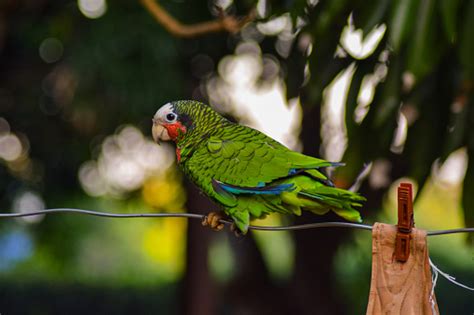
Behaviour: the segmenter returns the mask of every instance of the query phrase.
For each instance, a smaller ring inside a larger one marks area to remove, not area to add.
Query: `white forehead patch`
[[[154,117],[156,119],[164,118],[167,114],[173,112],[173,105],[170,103],[166,103],[168,104],[163,105],[156,113]]]

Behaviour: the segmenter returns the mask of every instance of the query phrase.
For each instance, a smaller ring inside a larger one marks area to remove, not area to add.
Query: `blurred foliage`
[[[470,32],[469,19],[473,5],[472,1],[380,1],[373,3],[358,1],[332,1],[333,9],[327,9],[333,14],[326,23],[332,23],[332,29],[346,27],[346,19],[362,32],[364,39],[379,25],[385,25],[386,29],[382,39],[372,54],[361,60],[347,49],[341,57],[334,57],[334,53],[341,42],[335,36],[331,48],[324,53],[324,46],[318,48],[318,22],[324,11],[320,5],[328,2],[321,2],[308,14],[310,23],[301,30],[312,33],[315,43],[313,53],[308,57],[312,77],[301,93],[309,95],[307,104],[318,105],[321,99],[322,91],[342,70],[333,68],[338,62],[343,68],[350,64],[355,66],[345,106],[348,147],[343,158],[349,164],[338,174],[347,180],[355,177],[365,161],[389,160],[390,166],[388,173],[392,181],[408,175],[415,180],[423,192],[417,205],[416,223],[426,228],[437,228],[448,226],[473,225],[474,205],[472,201],[474,155],[472,149],[471,121],[473,93],[472,49],[474,38]],[[351,289],[356,287],[367,293],[370,265],[366,258],[370,253],[370,236],[358,235],[357,240],[366,239],[354,249],[342,249],[337,260],[338,275],[353,284],[344,286],[347,290],[346,296],[352,296],[350,304],[356,306],[355,314],[365,311],[367,296],[353,295]],[[443,163],[449,155],[462,147],[467,147],[469,159],[468,170],[464,178],[463,198],[459,198],[459,190],[433,188],[428,178],[437,167],[437,161]],[[456,272],[461,277],[468,277],[472,268],[472,250],[465,246],[465,236],[459,235],[449,240],[430,240],[430,250],[434,261],[440,264],[446,263],[450,256],[456,256]],[[374,89],[373,96],[366,115],[361,122],[355,122],[363,81],[379,73],[380,69],[384,70],[379,82]],[[438,283],[437,297],[441,309],[448,313],[461,313],[474,307],[469,303],[452,304],[452,296]],[[400,114],[407,120],[406,143],[400,148],[394,147],[394,139],[400,124]],[[460,301],[467,301],[469,292],[455,288]],[[390,216],[381,221],[396,222],[393,211],[389,211]],[[392,198],[390,204],[385,205],[384,209],[396,209]],[[320,74],[331,73],[323,82]],[[457,210],[452,209],[462,201],[462,208]],[[459,213],[464,213],[464,222],[459,221]],[[393,191],[388,196],[396,196]]]
[[[426,228],[448,228],[463,225],[474,226],[474,36],[474,1],[461,0],[441,1],[429,0],[369,1],[325,0],[229,1],[228,14],[245,15],[256,4],[261,16],[238,34],[214,34],[192,39],[176,39],[162,29],[138,2],[122,0],[95,2],[107,4],[104,14],[92,19],[79,9],[81,1],[6,1],[0,2],[0,207],[17,211],[65,206],[119,212],[183,211],[186,196],[180,175],[171,163],[172,150],[168,147],[148,151],[150,120],[159,105],[175,99],[208,100],[206,86],[225,56],[235,54],[242,43],[259,44],[263,68],[258,84],[274,81],[276,72],[284,83],[287,99],[299,98],[304,110],[324,108],[325,94],[343,73],[349,73],[350,82],[344,105],[344,126],[348,142],[343,159],[348,164],[336,174],[339,183],[351,183],[366,162],[387,166],[380,172],[390,180],[376,187],[370,179],[361,190],[369,199],[364,215],[394,222],[394,218],[379,209],[394,209],[390,185],[407,175],[419,186],[416,221]],[[81,296],[81,305],[97,305],[96,313],[144,313],[165,309],[176,314],[178,302],[176,284],[186,272],[186,234],[188,223],[176,220],[121,220],[117,221],[77,216],[58,215],[41,218],[34,222],[22,220],[0,222],[1,313],[64,313]],[[343,294],[347,313],[362,313],[368,298],[352,292],[368,292],[370,272],[370,235],[360,233],[337,250],[331,282],[321,284]],[[255,233],[254,238],[262,260],[253,266],[266,268],[268,275],[255,273],[240,280],[245,286],[253,279],[269,281],[283,297],[271,297],[275,302],[287,300],[290,293],[281,288],[291,280],[297,261],[294,236],[290,233],[274,234]],[[225,290],[220,290],[222,309],[231,313],[233,294],[241,269],[248,268],[246,243],[221,238],[210,243],[209,252],[203,252],[217,281]],[[448,266],[460,278],[472,279],[472,250],[467,247],[464,235],[433,242],[432,254],[440,266]],[[160,1],[164,8],[186,24],[216,18],[215,4],[227,1]],[[461,191],[459,185],[437,186],[434,171],[455,152],[466,152],[469,160]],[[474,307],[469,296],[440,282],[438,296],[443,313],[458,313]],[[365,53],[354,51],[346,40],[347,33],[360,35],[361,46],[367,46],[370,38],[379,37]],[[110,164],[108,177],[104,166],[111,152],[129,164]],[[18,296],[33,297],[29,308]],[[48,305],[42,300],[54,295],[58,301]],[[148,167],[154,157],[162,167]],[[269,217],[267,223],[281,222],[279,217]],[[249,302],[236,310],[257,307]],[[405,132],[404,142],[394,140]],[[361,96],[369,89],[369,101]],[[86,187],[103,189],[93,192]]]
[[[305,0],[295,0],[291,6],[282,4],[294,19],[300,18],[307,23],[299,27],[298,40],[310,34],[313,46],[308,58],[310,77],[307,83],[296,92],[289,90],[289,95],[302,94],[304,106],[317,106],[321,104],[323,90],[349,65],[354,67],[345,109],[348,146],[343,160],[351,162],[341,172],[340,176],[349,180],[355,177],[365,162],[386,159],[392,162],[392,179],[407,175],[415,179],[422,188],[430,173],[433,165],[438,159],[441,163],[453,152],[462,147],[468,147],[468,153],[472,158],[473,142],[472,127],[474,62],[473,56],[474,38],[472,34],[474,5],[473,1],[413,1],[409,0],[368,2],[339,0],[318,2],[314,7]],[[383,24],[386,28],[383,37],[371,54],[362,58],[345,47],[340,36],[343,30],[348,27],[348,22],[361,32],[363,41],[376,28]],[[474,224],[472,171],[474,161],[471,157],[464,185],[463,207],[466,224],[470,226]],[[379,81],[374,88],[373,97],[361,122],[356,120],[362,82],[374,76],[379,76]],[[401,150],[393,148],[393,140],[398,128],[400,114],[406,118],[408,125],[406,142]],[[294,86],[294,82],[288,82],[289,89]],[[292,71],[304,71],[293,67]]]
[[[139,3],[127,1],[106,2],[106,13],[95,19],[88,19],[80,9],[80,1],[7,1],[0,4],[0,137],[0,163],[0,205],[4,210],[25,211],[43,207],[74,207],[119,212],[184,211],[185,194],[180,175],[174,169],[170,147],[150,148],[149,128],[152,115],[160,105],[170,100],[184,98],[183,90],[191,90],[195,77],[189,77],[190,59],[199,53],[209,55],[218,60],[226,51],[225,35],[219,34],[200,40],[178,41],[161,29]],[[137,287],[170,285],[182,277],[185,265],[186,222],[177,220],[150,220],[112,221],[74,216],[48,216],[33,222],[22,220],[0,222],[0,277],[3,283],[28,282],[41,283],[46,289],[56,283],[66,286],[76,283],[86,286]],[[172,12],[186,12],[184,17],[190,21],[213,18],[207,7],[197,3],[170,3],[165,6]],[[130,188],[130,169],[144,169],[135,174],[145,176]],[[85,193],[84,178],[106,193],[88,191],[92,197]],[[112,153],[128,163],[107,165],[108,171],[103,166],[118,161],[108,159]],[[166,306],[169,295],[176,295],[176,289],[158,299]],[[2,302],[1,312],[7,312],[7,306]],[[46,313],[56,312],[52,307]],[[157,164],[149,168],[150,161]],[[2,292],[10,290],[4,285]]]

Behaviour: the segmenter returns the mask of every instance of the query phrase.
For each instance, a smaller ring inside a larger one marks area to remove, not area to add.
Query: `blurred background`
[[[206,102],[231,119],[259,129],[293,149],[348,165],[331,174],[339,187],[349,187],[367,162],[371,162],[369,175],[359,190],[368,200],[362,211],[365,223],[396,223],[396,187],[401,180],[416,184],[415,224],[422,229],[444,229],[474,225],[474,1],[452,0],[349,1],[345,0],[225,0],[207,1],[173,0],[159,1],[164,10],[185,24],[219,19],[219,11],[239,18],[254,10],[257,16],[237,33],[219,32],[184,38],[168,32],[139,1],[78,0],[74,1],[32,0],[0,0],[0,204],[3,212],[19,212],[58,207],[71,207],[121,213],[169,212],[207,213],[217,209],[179,173],[171,145],[155,146],[150,136],[151,118],[159,107],[170,100],[194,99]],[[253,232],[241,239],[226,231],[217,233],[201,227],[200,222],[181,219],[108,219],[76,215],[62,214],[0,221],[0,314],[362,314],[366,310],[371,272],[371,233],[338,229],[289,232]],[[441,269],[468,285],[474,285],[474,242],[466,234],[430,237],[430,257]],[[441,314],[471,314],[474,310],[473,294],[440,278],[435,289]],[[331,214],[320,218],[310,214],[298,218],[273,216],[254,223],[272,225],[339,220]]]

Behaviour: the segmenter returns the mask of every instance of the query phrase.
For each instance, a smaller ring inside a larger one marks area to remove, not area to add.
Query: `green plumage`
[[[353,209],[366,199],[354,193],[329,186],[330,181],[318,169],[334,165],[327,161],[308,156],[292,151],[259,131],[229,121],[205,104],[193,101],[178,101],[171,103],[173,110],[178,116],[178,120],[186,127],[186,132],[181,132],[175,141],[181,154],[180,165],[184,171],[203,192],[223,207],[224,211],[234,220],[237,226],[243,233],[247,232],[249,221],[253,218],[259,218],[274,212],[300,215],[302,210],[307,210],[317,214],[323,214],[331,210],[349,221],[361,221],[359,212]],[[282,188],[282,191],[275,194],[269,191],[271,187]],[[255,188],[256,192],[246,190]]]

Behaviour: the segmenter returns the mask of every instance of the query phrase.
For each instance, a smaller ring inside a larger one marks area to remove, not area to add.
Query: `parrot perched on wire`
[[[320,170],[327,167],[341,166],[341,163],[335,163],[304,155],[293,151],[259,131],[230,121],[205,104],[190,100],[170,102],[164,105],[156,112],[153,119],[152,134],[155,141],[173,141],[176,145],[177,162],[184,172],[205,194],[222,207],[225,214],[232,218],[236,228],[244,234],[248,231],[250,219],[261,218],[273,212],[300,215],[303,209],[321,215],[331,210],[346,220],[360,222],[362,217],[354,207],[359,207],[365,198],[355,193],[335,187],[329,179]],[[209,225],[214,229],[219,230],[224,226],[218,221],[223,217],[217,213],[211,212],[202,224]]]

